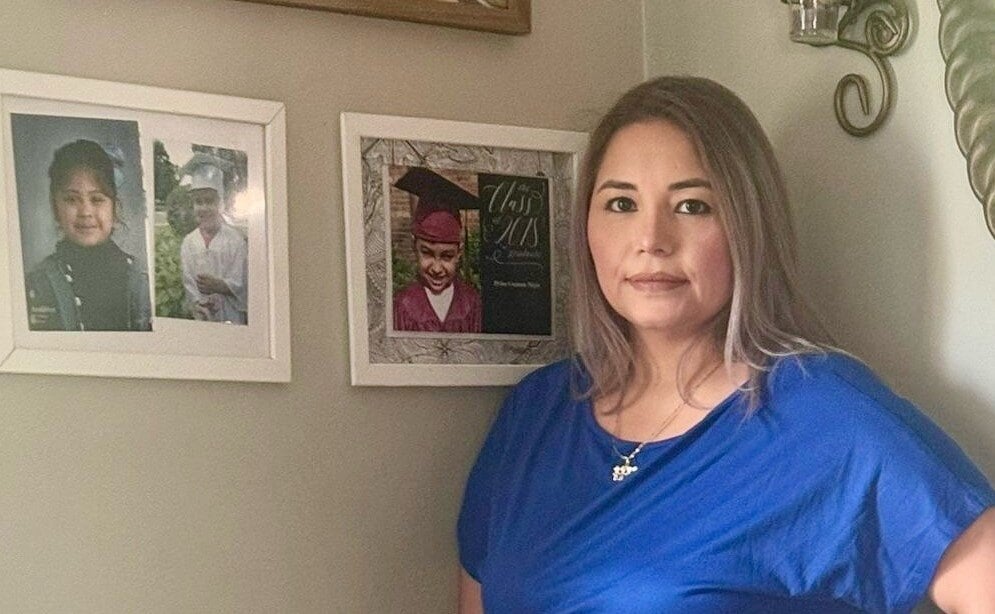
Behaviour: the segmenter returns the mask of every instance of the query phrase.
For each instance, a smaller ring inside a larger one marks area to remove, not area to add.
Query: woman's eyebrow
[[[669,190],[674,191],[692,188],[701,188],[712,189],[712,185],[707,179],[695,177],[675,182],[668,186]],[[629,182],[614,180],[606,180],[597,188],[596,193],[608,189],[614,189],[635,191],[637,188],[635,184]]]
[[[613,180],[606,180],[597,188],[596,193],[607,189],[632,190],[636,190],[636,185],[628,182]]]
[[[691,178],[689,179],[680,181],[670,184],[669,189],[673,191],[691,188],[703,188],[712,189],[712,185],[707,179],[701,178]]]

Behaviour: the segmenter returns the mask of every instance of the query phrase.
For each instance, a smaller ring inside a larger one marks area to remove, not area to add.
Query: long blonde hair
[[[571,339],[576,358],[587,375],[588,385],[575,390],[580,395],[598,397],[624,391],[635,373],[636,360],[627,322],[608,305],[598,283],[587,239],[588,211],[596,177],[609,142],[620,129],[636,123],[662,120],[680,129],[690,138],[719,198],[718,214],[728,241],[735,276],[730,304],[716,317],[710,339],[721,346],[726,367],[738,363],[746,366],[749,373],[745,386],[751,409],[760,404],[765,374],[780,357],[832,349],[834,342],[799,291],[796,247],[785,185],[771,145],[752,112],[732,91],[708,79],[691,77],[661,77],[636,86],[621,97],[595,128],[579,173],[576,205],[571,230]]]

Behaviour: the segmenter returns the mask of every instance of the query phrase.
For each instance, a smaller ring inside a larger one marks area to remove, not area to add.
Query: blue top
[[[944,549],[995,500],[993,489],[952,440],[910,403],[894,394],[860,363],[839,354],[783,360],[767,379],[766,400],[751,418],[744,413],[745,397],[735,392],[685,435],[647,445],[635,459],[639,469],[621,482],[612,482],[612,437],[595,420],[590,402],[571,398],[568,361],[555,364],[528,375],[508,396],[470,474],[458,525],[460,564],[482,584],[486,612],[766,613],[908,612],[924,596]],[[627,454],[636,444],[622,441],[618,449]]]

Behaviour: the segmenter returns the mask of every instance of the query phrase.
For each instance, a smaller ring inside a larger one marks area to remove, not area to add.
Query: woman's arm
[[[987,614],[995,612],[995,506],[984,512],[963,534],[948,547],[941,559],[930,587],[929,594],[938,607],[948,614]]]
[[[483,614],[483,610],[481,590],[480,584],[475,580],[461,567],[460,569],[458,585],[458,614]]]

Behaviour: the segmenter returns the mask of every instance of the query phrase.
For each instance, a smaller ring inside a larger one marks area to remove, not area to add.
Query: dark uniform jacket
[[[65,257],[66,251],[61,244],[55,253],[48,256],[26,276],[26,285],[29,325],[29,330],[48,330],[71,331],[94,330],[93,326],[88,324],[83,302],[75,287],[77,273]],[[137,265],[134,258],[121,250],[112,242],[108,242],[108,255],[120,265],[113,268],[126,272],[108,281],[116,286],[124,285],[122,295],[126,297],[125,316],[118,326],[102,330],[151,331],[151,306],[149,296],[149,282],[147,272]]]

